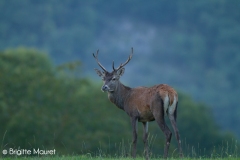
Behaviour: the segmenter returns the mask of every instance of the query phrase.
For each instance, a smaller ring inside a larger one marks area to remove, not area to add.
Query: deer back
[[[161,85],[156,85],[152,87],[140,87],[134,88],[131,90],[131,94],[127,97],[125,104],[125,108],[129,110],[128,112],[132,112],[145,113],[152,112],[151,109],[152,106],[155,101],[162,101],[165,113],[171,106],[171,110],[175,110],[176,103],[178,102],[178,96],[176,91],[171,87],[165,84],[159,84]]]

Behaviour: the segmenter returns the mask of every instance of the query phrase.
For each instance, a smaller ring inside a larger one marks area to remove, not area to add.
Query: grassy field
[[[9,160],[15,159],[20,160],[43,160],[41,159],[48,160],[133,160],[132,158],[110,157],[93,157],[90,155],[81,155],[79,156],[58,156],[48,157],[44,156],[40,157],[4,157],[0,158],[0,159]],[[191,159],[198,160],[240,160],[240,158],[238,157],[234,157],[228,156],[230,157],[220,158],[192,158],[188,157],[182,158],[168,158],[168,160],[193,160]],[[144,157],[139,157],[134,160],[144,160]],[[162,159],[164,158],[150,158],[150,160],[157,160]]]
[[[83,153],[79,155],[72,153],[73,154],[62,155],[61,152],[59,153],[54,149],[45,151],[49,151],[49,154],[41,154],[41,152],[35,155],[35,149],[29,150],[31,154],[27,154],[27,149],[15,149],[11,150],[11,148],[7,149],[2,149],[2,155],[0,155],[0,159],[7,160],[17,159],[18,160],[43,160],[41,159],[48,160],[132,160],[134,159],[128,156],[131,155],[131,149],[123,145],[119,145],[119,149],[116,149],[116,153],[112,153],[107,150],[102,150],[100,147],[98,151],[92,152],[91,151]],[[220,150],[214,147],[214,149],[209,152],[203,152],[199,149],[192,148],[186,147],[188,145],[183,145],[184,152],[184,158],[178,158],[178,154],[177,149],[170,151],[169,154],[168,160],[224,160],[240,160],[239,147],[236,143],[227,143],[226,145],[222,145]],[[161,157],[161,152],[157,155],[153,154],[150,148],[150,160],[165,159]],[[140,152],[136,155],[139,156],[134,160],[144,160],[143,153]],[[36,149],[37,152],[40,149]]]
[[[14,155],[12,155],[0,156],[0,160],[2,159],[7,160],[17,159],[18,160],[43,160],[41,159],[48,160],[133,160],[133,158],[119,155],[120,154],[117,154],[114,156],[102,154],[86,153],[88,154],[78,155],[66,155],[68,156],[60,155],[56,154],[50,155],[28,156],[24,155],[17,156],[16,154]],[[222,154],[210,154],[210,156],[205,156],[201,157],[196,155],[185,155],[185,157],[183,158],[178,158],[178,156],[177,154],[173,155],[169,154],[168,160],[214,160],[240,160],[240,158],[237,151],[234,155],[232,152],[232,155],[228,154],[228,153],[224,155]],[[154,155],[150,156],[150,160],[157,160],[161,159],[164,160],[164,158],[157,156],[152,156]],[[139,155],[135,160],[142,160],[146,159],[144,157]]]

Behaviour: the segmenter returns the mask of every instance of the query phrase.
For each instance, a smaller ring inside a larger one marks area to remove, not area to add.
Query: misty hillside
[[[56,65],[71,61],[80,60],[82,64],[83,76],[89,77],[95,81],[100,82],[93,69],[98,67],[91,54],[99,49],[99,58],[102,64],[110,71],[113,59],[116,66],[126,60],[133,46],[134,54],[132,59],[126,67],[125,75],[121,78],[123,83],[133,87],[141,85],[150,86],[159,83],[167,83],[184,93],[188,94],[197,101],[211,106],[217,122],[223,129],[233,131],[238,137],[240,133],[240,119],[240,107],[238,100],[240,93],[240,76],[239,72],[240,66],[240,1],[236,0],[190,1],[185,0],[176,2],[163,0],[159,1],[153,0],[148,1],[140,0],[131,0],[113,1],[95,0],[89,1],[67,0],[60,1],[56,0],[42,1],[27,0],[19,1],[0,0],[0,51],[10,48],[25,47],[35,48],[49,54]]]

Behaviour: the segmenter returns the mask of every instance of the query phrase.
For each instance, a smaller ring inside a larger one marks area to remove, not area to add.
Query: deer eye
[[[115,81],[116,79],[117,78],[113,77],[112,80]]]

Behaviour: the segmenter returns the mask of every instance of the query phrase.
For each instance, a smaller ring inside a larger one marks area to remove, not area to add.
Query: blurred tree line
[[[95,0],[88,1],[70,0],[43,0],[39,1],[33,0],[16,1],[0,0],[0,50],[21,46],[34,47],[49,53],[54,62],[58,64],[75,59],[81,59],[83,64],[83,74],[92,76],[91,68],[95,63],[89,53],[91,53],[99,48],[102,52],[106,62],[111,62],[114,58],[118,64],[121,56],[125,53],[127,54],[130,48],[133,46],[139,58],[136,67],[128,66],[130,71],[139,73],[129,79],[126,72],[126,78],[129,84],[140,85],[147,85],[159,83],[168,83],[187,93],[192,95],[195,100],[204,102],[211,106],[214,112],[214,116],[220,126],[226,130],[232,130],[239,138],[240,132],[240,121],[239,117],[240,113],[240,109],[238,101],[238,95],[240,95],[240,74],[238,74],[240,66],[240,11],[239,13],[240,3],[238,0],[210,0],[192,0],[194,1],[183,0],[175,2],[164,0],[125,0],[117,1]],[[147,57],[140,60],[140,55]],[[148,77],[147,82],[144,77]]]
[[[7,149],[11,147],[21,149],[30,149],[34,148],[51,149],[56,149],[56,153],[60,155],[84,154],[88,153],[95,154],[119,155],[128,153],[129,147],[131,140],[131,125],[127,115],[116,107],[107,99],[107,95],[100,91],[101,85],[94,83],[88,79],[75,75],[81,75],[81,67],[79,62],[74,62],[55,67],[48,55],[33,49],[20,48],[1,51],[0,56],[0,124],[1,149]],[[184,150],[187,155],[195,156],[212,154],[214,149],[219,154],[226,155],[227,143],[235,145],[238,145],[233,135],[229,133],[225,133],[221,132],[214,120],[211,112],[207,106],[195,102],[185,94],[179,93],[179,101],[178,124],[181,135]],[[149,125],[151,150],[153,154],[158,155],[163,153],[164,136],[154,121]],[[175,137],[173,137],[170,154],[177,147]],[[142,155],[143,147],[140,137],[139,139],[138,154]],[[235,154],[236,150],[231,150],[227,154]],[[195,155],[192,155],[195,147],[196,151]],[[143,133],[139,128],[139,134]]]

